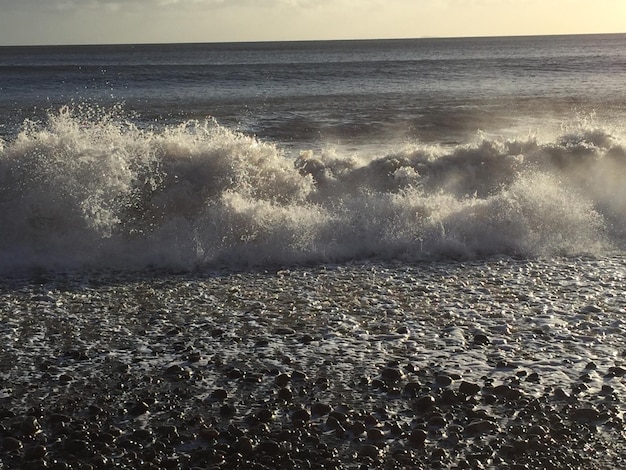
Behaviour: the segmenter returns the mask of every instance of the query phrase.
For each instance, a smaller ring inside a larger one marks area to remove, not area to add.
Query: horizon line
[[[591,36],[610,36],[625,35],[626,32],[595,32],[591,33],[558,33],[536,34],[485,35],[465,36],[434,36],[400,37],[358,38],[309,39],[256,40],[192,41],[154,42],[109,42],[59,43],[43,44],[45,43],[0,44],[0,48],[15,47],[60,47],[121,46],[180,45],[204,44],[208,45],[245,44],[299,43],[334,42],[351,42],[384,41],[423,40],[471,39],[521,38],[548,37]]]

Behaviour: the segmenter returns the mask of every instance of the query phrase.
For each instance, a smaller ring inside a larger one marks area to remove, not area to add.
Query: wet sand
[[[622,468],[626,463],[626,440],[623,418],[626,389],[626,332],[625,259],[617,257],[537,260],[502,258],[474,262],[400,263],[366,263],[255,271],[166,274],[93,273],[47,274],[3,279],[0,292],[0,408],[1,468],[573,468]]]

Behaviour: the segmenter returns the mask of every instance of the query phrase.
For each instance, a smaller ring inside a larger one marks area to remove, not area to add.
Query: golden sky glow
[[[626,0],[282,0],[19,0],[0,0],[0,45],[23,44],[45,44],[244,41],[375,38],[484,36],[626,32]]]

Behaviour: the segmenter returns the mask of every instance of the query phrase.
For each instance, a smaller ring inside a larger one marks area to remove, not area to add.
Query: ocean
[[[623,246],[625,192],[620,176],[624,158],[623,110],[626,55],[623,35],[592,36],[273,43],[34,47],[0,48],[0,127],[2,159],[0,265],[9,269],[38,265],[42,267],[191,268],[221,264],[252,265],[313,263],[375,258],[412,260],[500,255],[552,255],[606,252]]]
[[[533,468],[621,468],[626,460],[624,435],[626,272],[626,34],[608,35],[253,43],[0,47],[0,433],[6,453],[0,466],[89,463],[97,468],[138,468],[147,462],[172,468],[247,468],[255,462],[275,468]]]

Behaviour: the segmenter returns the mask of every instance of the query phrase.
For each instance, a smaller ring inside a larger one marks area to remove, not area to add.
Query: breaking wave
[[[65,108],[50,114],[45,122],[25,122],[18,135],[0,143],[0,270],[5,271],[26,268],[65,269],[100,268],[139,269],[149,267],[185,269],[207,266],[254,266],[342,261],[373,258],[411,260],[480,257],[494,255],[541,256],[589,254],[623,249],[626,230],[626,187],[621,179],[626,170],[626,147],[623,136],[591,124],[575,126],[546,143],[533,136],[508,140],[482,137],[473,143],[452,148],[418,144],[371,159],[339,152],[302,150],[298,158],[290,158],[277,146],[229,130],[212,121],[191,122],[159,129],[140,129],[115,113]]]

